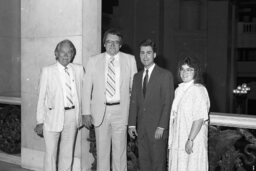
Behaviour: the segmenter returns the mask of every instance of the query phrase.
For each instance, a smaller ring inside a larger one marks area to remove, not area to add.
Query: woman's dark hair
[[[178,63],[178,67],[177,76],[179,81],[182,82],[180,75],[180,72],[182,68],[182,66],[187,64],[190,67],[194,69],[194,83],[198,83],[203,84],[202,71],[200,64],[200,62],[196,57],[188,56],[189,57],[185,57],[181,59]]]
[[[55,54],[56,60],[58,60],[58,53],[60,49],[64,44],[68,44],[70,48],[72,53],[72,57],[71,62],[73,61],[76,54],[76,49],[74,45],[70,40],[66,39],[64,40],[63,40],[57,44],[57,45],[54,52]]]
[[[107,43],[106,42],[106,39],[109,34],[115,35],[118,36],[120,41],[119,44],[122,45],[123,41],[123,36],[121,32],[117,29],[113,28],[108,29],[104,34],[103,37],[103,44]]]

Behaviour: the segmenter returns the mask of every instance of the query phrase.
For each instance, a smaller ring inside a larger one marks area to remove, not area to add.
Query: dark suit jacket
[[[129,113],[129,119],[128,126],[136,126],[138,133],[138,138],[142,137],[146,133],[149,137],[154,139],[154,135],[157,127],[161,127],[165,129],[163,138],[168,138],[168,133],[169,123],[170,111],[174,94],[173,76],[172,76],[171,72],[159,67],[160,66],[155,65],[150,77],[149,81],[147,85],[147,89],[145,99],[143,96],[142,88],[142,84],[143,70],[134,75],[132,92],[131,97]]]

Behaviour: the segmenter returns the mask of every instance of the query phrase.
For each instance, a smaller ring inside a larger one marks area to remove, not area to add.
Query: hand
[[[130,128],[128,128],[128,132],[131,138],[134,139],[135,139],[136,136],[138,136],[135,126],[134,128],[132,127]]]
[[[43,123],[39,124],[38,123],[34,129],[35,132],[38,136],[43,137]]]
[[[185,145],[185,151],[188,153],[186,154],[191,154],[193,151],[193,141],[188,139]]]
[[[155,139],[161,139],[163,135],[164,129],[164,128],[157,127],[156,131],[155,132]]]
[[[90,115],[82,115],[82,123],[88,130],[92,125],[92,116]]]

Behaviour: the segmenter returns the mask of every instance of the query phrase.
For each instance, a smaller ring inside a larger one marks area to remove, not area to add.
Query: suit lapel
[[[60,72],[58,68],[57,63],[56,63],[52,69],[52,73],[51,73],[53,77],[57,78],[56,79],[56,83],[53,81],[50,83],[54,84],[53,87],[57,86],[61,86],[61,88],[62,88],[60,92],[61,93],[61,97],[63,100],[64,94],[63,96],[64,87],[63,86],[61,77]]]
[[[78,90],[80,90],[80,81],[77,75],[76,69],[72,63],[70,63],[70,67],[71,67],[74,79],[76,88],[75,90],[76,90],[75,94],[76,93],[76,95],[80,95],[77,93]]]
[[[121,91],[121,87],[123,82],[123,78],[125,78],[125,72],[126,74],[125,69],[126,68],[125,65],[126,65],[125,58],[123,57],[121,52],[119,52],[119,56],[120,70],[120,81],[119,79],[120,83],[120,89]]]
[[[71,67],[74,78],[76,86],[77,89],[78,87],[77,88],[78,81],[77,76],[75,68],[72,63],[70,63],[70,67]]]
[[[143,72],[145,71],[141,71],[140,73],[139,71],[139,81],[138,79],[139,85],[139,92],[138,92],[140,96],[139,96],[141,101],[143,102],[144,101],[143,92],[143,81],[142,83],[143,76]]]
[[[106,53],[102,53],[102,55],[98,58],[97,59],[95,62],[95,75],[93,75],[97,77],[97,79],[96,79],[99,84],[100,85],[102,90],[105,90],[105,82],[106,78],[105,73],[106,75],[105,71],[106,59]]]
[[[56,76],[56,80],[58,84],[59,82],[59,85],[62,85],[61,80],[60,74],[59,71],[57,64],[58,63],[56,63],[53,68],[53,74],[52,72],[53,76]],[[64,87],[62,87],[62,88],[63,88]]]
[[[104,80],[104,84],[103,85],[105,89],[105,78],[106,80],[105,75],[106,60],[106,53],[104,53],[101,57],[99,61],[98,60],[99,64],[99,71],[101,78],[98,79],[100,80]]]

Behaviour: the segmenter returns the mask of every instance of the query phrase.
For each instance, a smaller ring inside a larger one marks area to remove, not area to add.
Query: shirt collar
[[[148,70],[148,71],[150,74],[153,70],[155,66],[155,63],[153,63],[148,69],[144,67],[144,71]]]
[[[179,84],[179,88],[180,87],[185,90],[193,84],[194,84],[194,80],[191,80],[191,81],[184,83],[184,82]]]
[[[113,56],[115,61],[118,61],[119,59],[119,51],[117,54]],[[106,59],[109,61],[112,56],[110,56],[107,52],[106,54]]]
[[[60,71],[64,71],[66,67],[69,69],[70,69],[70,64],[68,64],[65,68],[61,63],[60,65],[59,61],[57,61],[57,66]]]

